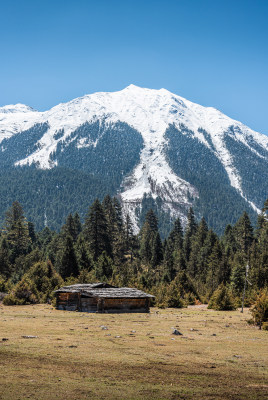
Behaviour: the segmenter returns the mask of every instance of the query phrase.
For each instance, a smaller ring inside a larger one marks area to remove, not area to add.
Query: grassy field
[[[56,310],[47,305],[5,307],[0,305],[0,400],[49,399],[75,400],[90,399],[118,399],[122,400],[155,399],[195,399],[199,400],[226,399],[260,400],[268,398],[268,332],[261,331],[245,322],[250,317],[247,309],[243,315],[239,311],[231,312],[219,312],[208,310],[201,306],[178,310],[173,309],[163,310],[151,309],[151,314],[89,314]],[[177,328],[183,336],[172,335],[172,328]],[[24,335],[38,336],[34,338],[23,338]]]

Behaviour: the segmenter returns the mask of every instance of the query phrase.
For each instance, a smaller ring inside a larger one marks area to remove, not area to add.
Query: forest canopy
[[[157,217],[152,208],[146,213],[142,227],[138,235],[134,235],[130,215],[123,216],[121,205],[117,198],[107,195],[101,203],[97,198],[87,212],[83,224],[78,213],[69,214],[59,233],[46,227],[37,233],[33,224],[25,218],[24,211],[19,202],[15,201],[6,214],[0,237],[0,292],[8,293],[4,300],[5,304],[25,304],[50,301],[53,297],[53,291],[64,283],[69,284],[77,282],[86,283],[98,281],[106,281],[115,285],[136,287],[150,292],[155,295],[157,305],[163,307],[180,307],[186,304],[196,304],[200,302],[213,304],[216,298],[229,309],[239,306],[245,280],[246,264],[250,265],[246,295],[246,304],[251,304],[261,290],[268,287],[268,199],[264,205],[255,230],[247,213],[243,213],[234,225],[227,225],[221,238],[208,227],[205,219],[197,220],[193,209],[189,208],[185,230],[177,218],[171,231],[163,241],[160,236]]]

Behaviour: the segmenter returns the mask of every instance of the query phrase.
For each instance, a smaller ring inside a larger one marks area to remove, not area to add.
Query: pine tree
[[[106,219],[107,220],[108,232],[111,244],[111,249],[114,260],[118,263],[123,262],[124,248],[124,241],[123,226],[121,205],[119,201],[115,198],[111,199],[111,198],[108,194],[104,199],[102,204]]]
[[[28,221],[28,228],[29,236],[31,240],[31,241],[33,245],[36,241],[37,240],[35,230],[34,224],[32,222]]]
[[[263,211],[263,215],[264,219],[261,225],[257,229],[257,240],[255,245],[254,241],[251,248],[250,257],[251,275],[254,277],[252,278],[259,289],[268,286],[268,220]]]
[[[184,241],[183,245],[184,249],[185,257],[187,261],[190,259],[190,255],[192,246],[192,240],[191,240],[197,229],[197,225],[195,219],[194,213],[192,208],[190,206],[187,217],[187,223],[184,237]]]
[[[111,256],[112,255],[111,242],[109,237],[108,226],[106,218],[101,204],[97,198],[90,208],[85,221],[84,232],[84,236],[89,246],[90,251],[95,262],[104,250],[108,254],[106,255]]]
[[[46,253],[47,248],[49,244],[53,239],[54,236],[55,238],[56,233],[48,228],[49,227],[45,227],[41,232],[38,232],[37,237],[38,246]]]
[[[4,229],[4,235],[7,241],[9,247],[11,251],[11,262],[14,262],[17,257],[24,254],[27,254],[30,250],[31,239],[30,239],[28,227],[28,223],[24,215],[22,207],[19,202],[15,201],[7,212],[6,215]]]
[[[106,252],[104,251],[98,259],[95,269],[96,273],[96,277],[101,280],[105,280],[111,277],[112,275],[113,270],[113,266],[112,259],[109,257],[108,256]]]
[[[67,277],[74,276],[74,277],[78,276],[79,272],[79,270],[75,252],[73,244],[73,240],[71,236],[67,236],[66,235],[62,244],[62,248],[60,250],[57,255],[56,261],[56,265],[59,272],[63,279],[66,279]]]
[[[252,245],[253,239],[253,229],[248,215],[245,211],[236,224],[234,228],[235,231],[236,241],[238,243],[239,249],[248,258],[250,247]]]
[[[245,276],[246,268],[246,264],[244,258],[244,256],[240,253],[238,251],[235,255],[234,259],[232,262],[232,271],[230,281],[233,288],[238,294],[242,292],[244,285]]]
[[[113,199],[113,204],[115,211],[116,217],[116,221],[117,227],[119,232],[122,232],[123,226],[122,208],[120,201],[115,197]]]
[[[74,224],[74,228],[75,236],[74,240],[78,240],[77,239],[79,235],[82,231],[82,225],[81,223],[79,214],[76,212],[74,215],[73,220]]]
[[[74,219],[71,213],[67,216],[67,217],[66,221],[62,228],[62,233],[67,236],[70,236],[73,240],[74,242],[76,239],[76,231],[75,226]]]
[[[219,241],[217,241],[214,246],[211,254],[209,258],[208,266],[207,281],[209,287],[212,293],[216,289],[220,282],[219,283],[219,278],[220,270],[222,266],[222,250]]]
[[[123,224],[124,249],[126,253],[130,253],[131,258],[131,262],[133,261],[133,257],[134,243],[135,239],[134,238],[133,229],[133,225],[130,218],[129,214],[127,214],[126,217],[124,225]]]
[[[223,241],[224,246],[227,253],[231,256],[233,256],[237,250],[237,246],[234,229],[230,224],[228,224],[225,229],[222,241]]]
[[[4,238],[3,238],[0,245],[0,277],[1,275],[7,279],[10,277],[12,271],[12,267],[9,260],[9,252],[7,240]]]
[[[79,265],[79,270],[83,270],[90,271],[93,267],[93,261],[89,251],[88,246],[83,236],[84,235],[80,235],[77,240],[75,246],[75,250],[77,259],[78,267]]]
[[[200,222],[197,228],[196,235],[196,240],[198,241],[200,248],[204,245],[208,232],[208,227],[204,217],[202,217]]]
[[[232,295],[232,294],[226,286],[222,283],[215,291],[212,296],[208,305],[208,308],[220,311],[227,310],[227,311],[234,310],[236,309]]]
[[[170,240],[165,240],[163,246],[163,262],[165,274],[165,281],[170,282],[173,280],[176,274],[176,269],[174,265],[173,242]]]
[[[163,259],[163,254],[161,238],[160,237],[159,232],[157,232],[154,237],[154,238],[152,242],[152,248],[151,265],[154,267],[158,266],[160,264]]]
[[[102,207],[105,214],[105,215],[107,222],[109,234],[112,237],[115,233],[117,221],[117,218],[116,213],[112,199],[109,195],[106,195],[102,203]]]
[[[153,210],[151,208],[146,215],[145,220],[145,224],[147,224],[151,232],[158,232],[158,225],[157,218]]]
[[[181,250],[183,245],[183,232],[180,220],[181,219],[177,218],[174,223],[174,225],[172,231],[171,231],[169,236],[168,239],[170,241],[170,245],[173,247],[173,251],[176,250]]]
[[[155,238],[158,232],[157,219],[152,209],[150,209],[146,215],[145,222],[141,230],[140,237],[140,254],[143,261],[147,263],[151,264],[152,260],[153,252],[153,247],[155,240]]]

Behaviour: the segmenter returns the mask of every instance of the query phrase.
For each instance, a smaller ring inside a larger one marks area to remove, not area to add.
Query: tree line
[[[179,218],[175,220],[172,230],[163,241],[159,234],[157,217],[152,209],[147,212],[143,225],[138,235],[133,235],[133,227],[129,215],[123,217],[121,205],[118,199],[107,195],[101,203],[97,198],[86,214],[85,222],[81,223],[78,213],[68,215],[65,223],[59,233],[46,227],[37,233],[33,224],[25,218],[23,209],[19,202],[15,201],[6,214],[0,237],[0,292],[9,293],[4,300],[6,304],[22,304],[47,301],[51,300],[55,289],[63,284],[86,283],[97,281],[106,281],[115,285],[136,287],[150,292],[156,296],[156,305],[163,307],[179,307],[185,304],[207,303],[212,299],[219,287],[228,292],[235,304],[239,305],[244,285],[246,265],[250,265],[246,295],[246,304],[251,304],[261,289],[268,287],[268,199],[265,203],[254,229],[248,215],[245,211],[234,225],[227,225],[221,238],[208,226],[205,219],[197,220],[191,207],[188,212],[187,223],[184,230]]]

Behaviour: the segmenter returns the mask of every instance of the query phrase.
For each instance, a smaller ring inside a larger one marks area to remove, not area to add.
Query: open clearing
[[[268,332],[262,331],[245,323],[251,317],[247,309],[243,315],[239,311],[229,312],[216,312],[199,306],[182,309],[159,310],[152,308],[150,314],[90,314],[55,310],[50,305],[19,306],[6,307],[0,304],[0,400],[47,399],[51,400],[114,399],[127,400],[152,399],[188,400],[225,399],[258,400],[268,398]],[[176,328],[184,335],[180,336],[172,334],[172,328]],[[27,335],[38,336],[33,338],[22,338]]]

